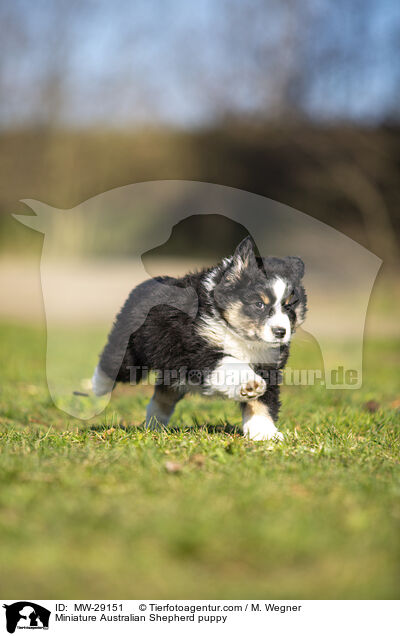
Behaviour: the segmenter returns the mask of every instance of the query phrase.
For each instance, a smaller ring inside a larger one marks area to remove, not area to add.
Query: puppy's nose
[[[276,338],[281,339],[285,336],[286,332],[286,329],[282,327],[272,327],[272,329],[271,329],[273,334]]]

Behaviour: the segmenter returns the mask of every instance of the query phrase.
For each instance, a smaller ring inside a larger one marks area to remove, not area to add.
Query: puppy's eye
[[[255,305],[257,309],[262,310],[266,307],[265,303],[261,301],[257,301],[256,303],[255,301]]]

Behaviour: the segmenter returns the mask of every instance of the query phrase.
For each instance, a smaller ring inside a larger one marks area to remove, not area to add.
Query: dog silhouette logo
[[[3,606],[6,611],[6,627],[8,632],[13,634],[17,628],[20,629],[48,629],[49,621],[51,612],[47,609],[37,604],[30,601],[20,601],[9,605],[5,604]]]
[[[342,233],[304,213],[262,196],[216,184],[196,182],[167,180],[126,185],[97,195],[70,209],[57,209],[39,201],[23,199],[36,215],[13,215],[16,220],[44,235],[40,274],[47,328],[46,376],[49,391],[55,406],[79,419],[89,419],[105,410],[111,396],[111,391],[101,396],[82,394],[78,389],[87,385],[97,363],[100,344],[107,341],[108,332],[117,312],[134,286],[131,275],[140,283],[150,277],[145,265],[145,255],[165,246],[181,223],[190,217],[197,217],[189,235],[201,251],[208,243],[207,235],[223,235],[227,226],[212,224],[211,216],[242,226],[244,234],[255,238],[259,255],[282,257],[296,254],[306,265],[305,285],[310,307],[305,328],[320,347],[323,366],[323,382],[327,389],[358,389],[362,384],[364,326],[372,288],[382,260]],[[194,319],[198,310],[198,296],[194,287],[165,284],[157,267],[153,277],[154,292],[137,307],[129,331],[123,333],[114,367],[121,365],[130,335],[142,325],[152,307],[152,301],[172,307]],[[110,274],[113,268],[100,269],[101,258],[89,260],[92,274],[84,275],[81,254],[90,253],[89,246],[94,254],[101,255],[109,250],[118,256],[129,254],[130,275],[122,278]],[[79,344],[81,329],[66,337],[60,327],[68,315],[83,325],[85,304],[102,317],[94,337]],[[120,301],[116,304],[106,300],[114,297],[116,287],[121,291]],[[343,338],[351,335],[352,346],[347,346]],[[60,271],[53,267],[61,258],[63,264]],[[144,216],[152,221],[145,230]],[[203,240],[198,230],[206,227]],[[184,245],[181,238],[175,245]]]

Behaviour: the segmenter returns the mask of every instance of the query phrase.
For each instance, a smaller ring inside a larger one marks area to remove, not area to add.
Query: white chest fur
[[[280,352],[279,346],[260,341],[247,340],[237,334],[219,319],[212,317],[206,317],[201,320],[198,330],[199,334],[207,340],[211,344],[222,349],[224,354],[245,362],[249,364],[273,364],[279,362]]]

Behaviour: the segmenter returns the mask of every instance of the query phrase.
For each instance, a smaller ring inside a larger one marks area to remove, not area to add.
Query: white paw
[[[282,441],[284,438],[283,434],[279,432],[271,420],[262,416],[253,416],[249,421],[245,423],[243,430],[245,435],[250,439],[256,441],[262,441],[271,440]]]
[[[261,376],[257,375],[247,362],[242,362],[230,356],[225,356],[209,376],[204,383],[203,393],[207,395],[219,394],[234,400],[242,402],[247,402],[255,399],[261,396],[266,391],[266,382]]]
[[[254,374],[254,377],[250,377],[247,381],[241,384],[238,388],[239,397],[237,398],[241,401],[247,401],[258,398],[265,393],[266,387],[266,383],[264,379],[256,374]]]

